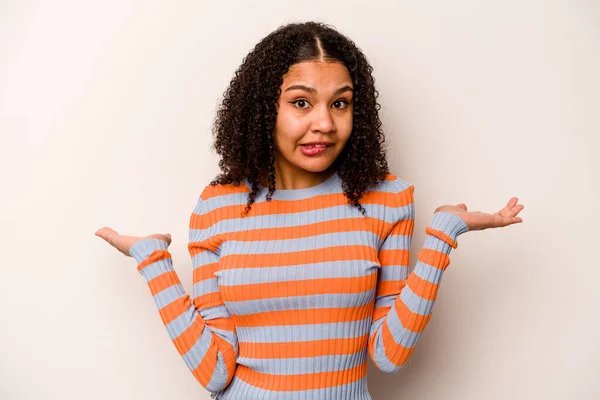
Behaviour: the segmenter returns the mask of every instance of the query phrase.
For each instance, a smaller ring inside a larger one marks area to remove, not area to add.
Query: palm
[[[493,214],[490,214],[477,211],[467,211],[467,206],[463,203],[454,206],[450,205],[445,205],[437,208],[435,212],[446,212],[454,214],[460,217],[468,225],[470,230],[482,230],[490,228],[504,227],[512,224],[524,222],[523,220],[516,216],[519,212],[523,210],[524,206],[518,203],[518,198],[513,197],[503,209]]]
[[[171,242],[171,234],[154,234],[143,237],[129,236],[125,235],[121,235],[112,229],[108,227],[104,227],[96,231],[95,235],[100,237],[126,256],[130,256],[129,251],[132,245],[136,242],[143,239],[153,238],[158,239],[165,240],[169,246]]]

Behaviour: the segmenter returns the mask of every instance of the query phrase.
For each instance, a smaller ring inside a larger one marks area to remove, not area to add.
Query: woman
[[[367,353],[380,370],[393,374],[406,363],[429,320],[439,285],[458,236],[468,231],[502,227],[522,222],[516,215],[524,208],[513,197],[503,209],[493,214],[468,211],[465,204],[438,206],[413,272],[409,274],[410,246],[414,228],[414,186],[388,171],[371,66],[353,42],[327,25],[310,22],[283,26],[262,39],[242,62],[226,92],[214,125],[216,151],[221,157],[221,174],[203,190],[191,216],[188,248],[194,265],[192,298],[186,294],[173,268],[168,248],[172,238],[167,233],[138,237],[121,235],[107,227],[95,233],[120,251],[136,259],[139,271],[148,283],[170,337],[199,383],[221,399],[371,399],[366,386]]]

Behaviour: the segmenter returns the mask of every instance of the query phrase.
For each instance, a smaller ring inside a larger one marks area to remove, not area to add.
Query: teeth
[[[320,148],[327,147],[324,145],[305,145],[305,147],[311,148],[316,147]]]

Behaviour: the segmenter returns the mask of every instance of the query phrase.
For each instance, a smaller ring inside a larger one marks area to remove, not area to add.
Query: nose
[[[329,133],[335,131],[335,124],[331,113],[331,109],[325,105],[320,107],[315,110],[314,115],[315,119],[313,125],[313,131],[319,131],[323,133]]]

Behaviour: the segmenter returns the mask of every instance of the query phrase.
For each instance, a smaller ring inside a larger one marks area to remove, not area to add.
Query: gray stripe
[[[289,342],[296,341],[308,341],[328,339],[335,339],[359,337],[368,332],[371,322],[372,316],[364,319],[350,322],[341,322],[317,324],[299,325],[262,326],[258,327],[236,327],[236,331],[240,342],[257,343]]]
[[[365,351],[361,350],[353,354],[331,355],[312,357],[285,358],[269,359],[266,362],[265,359],[255,359],[243,357],[238,357],[238,364],[246,366],[258,372],[263,373],[277,375],[309,374],[314,373],[337,371],[341,369],[347,369],[355,367],[359,365],[365,361],[366,356]]]
[[[343,246],[370,246],[375,247],[381,239],[377,234],[366,231],[359,232],[355,231],[353,232],[335,232],[307,237],[277,240],[259,240],[250,242],[229,240],[227,245],[231,247],[231,251],[226,254],[231,255],[238,254],[243,255],[262,254],[266,253],[273,254],[278,254],[292,252],[314,250],[322,251],[325,248]]]
[[[367,376],[348,384],[319,389],[296,391],[275,391],[262,389],[254,387],[234,376],[229,386],[218,395],[217,399],[222,400],[300,400],[323,399],[329,399],[336,400],[340,399],[363,400],[373,400],[367,389]]]
[[[227,307],[233,314],[241,316],[245,315],[256,314],[260,309],[260,313],[273,311],[288,310],[299,310],[329,308],[339,308],[360,307],[370,302],[374,296],[374,290],[364,292],[348,293],[320,294],[300,296],[294,296],[271,298],[263,298],[255,300],[250,300],[234,302],[227,302]]]
[[[269,228],[292,228],[304,225],[349,218],[356,218],[363,221],[364,217],[357,208],[344,205],[328,207],[303,212],[272,214],[256,216],[249,215],[243,218],[244,223],[240,217],[222,220],[218,221],[210,227],[210,235],[226,232],[235,232],[239,230],[241,223],[256,227],[256,229]],[[377,204],[363,204],[368,216],[378,216],[378,220],[394,223],[399,212],[403,213],[399,215],[407,215],[408,209],[407,205],[398,209]]]
[[[369,275],[378,269],[379,265],[370,261],[360,260],[349,260],[345,261],[337,261],[325,262],[287,266],[259,267],[250,268],[228,269],[217,272],[220,286],[233,286],[237,285],[292,281],[314,279],[337,278],[349,278]]]

